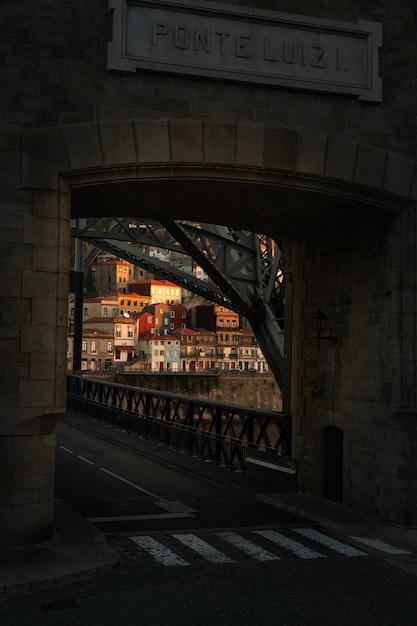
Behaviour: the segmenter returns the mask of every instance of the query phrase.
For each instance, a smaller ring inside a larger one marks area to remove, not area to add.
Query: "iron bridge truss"
[[[72,219],[71,236],[89,243],[90,248],[84,260],[85,265],[92,263],[100,251],[106,251],[209,300],[237,312],[247,319],[281,391],[283,398],[283,413],[290,413],[290,375],[292,296],[292,282],[283,272],[281,266],[281,250],[278,242],[267,236],[220,225],[172,220],[158,221],[141,218],[101,218]],[[183,269],[149,255],[149,247],[158,247],[190,258],[205,271],[210,281],[200,280]]]

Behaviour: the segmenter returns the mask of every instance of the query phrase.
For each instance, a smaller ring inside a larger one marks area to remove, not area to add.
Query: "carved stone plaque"
[[[109,0],[109,7],[113,12],[113,39],[108,48],[108,69],[121,72],[154,71],[280,87],[327,92],[356,96],[361,100],[381,102],[381,81],[378,75],[378,53],[382,37],[380,24],[362,21],[355,23],[343,22],[251,9],[201,0]]]

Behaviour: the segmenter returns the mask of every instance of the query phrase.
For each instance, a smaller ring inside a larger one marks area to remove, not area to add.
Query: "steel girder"
[[[279,245],[267,236],[219,225],[173,221],[157,222],[135,217],[137,218],[103,218],[72,220],[71,235],[88,242],[92,246],[85,259],[86,264],[90,264],[101,250],[105,250],[203,297],[237,312],[247,319],[283,395],[283,412],[290,413],[290,354],[292,299],[290,281],[282,274],[280,266],[281,257]],[[146,250],[149,245],[189,256],[206,272],[212,282],[199,280],[191,274],[172,265],[149,255]]]

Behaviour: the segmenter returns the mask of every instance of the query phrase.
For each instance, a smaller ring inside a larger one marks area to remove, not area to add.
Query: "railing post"
[[[194,441],[195,437],[194,430],[194,402],[188,402],[188,407],[186,419],[186,425],[188,433],[187,436],[187,449],[188,453],[192,454],[194,450]]]
[[[248,447],[250,447],[254,445],[254,414],[251,410],[247,414],[247,439]]]
[[[156,417],[156,416],[151,414],[151,396],[149,392],[147,392],[145,398],[145,413],[146,417]]]
[[[215,410],[215,431],[216,435],[215,450],[215,460],[217,464],[221,464],[222,458],[222,450],[224,444],[222,440],[222,415],[221,408],[217,406]]]

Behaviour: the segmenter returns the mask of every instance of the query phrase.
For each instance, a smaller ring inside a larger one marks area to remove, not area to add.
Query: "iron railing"
[[[247,455],[264,452],[269,459],[275,458],[278,463],[286,464],[291,456],[291,417],[282,413],[258,410],[191,397],[74,375],[67,375],[67,408],[145,438],[164,443],[178,449],[203,458],[207,458],[217,463],[245,471]]]

